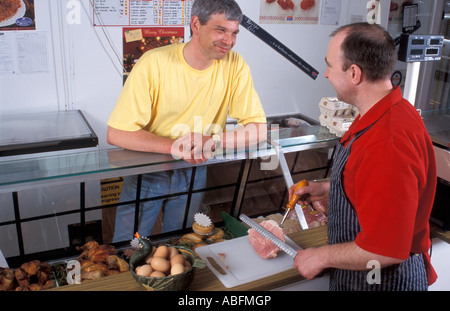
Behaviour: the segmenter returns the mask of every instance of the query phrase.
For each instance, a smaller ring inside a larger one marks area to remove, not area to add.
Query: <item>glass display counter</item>
[[[0,232],[6,231],[14,237],[1,243],[18,243],[10,252],[4,250],[5,245],[0,245],[3,252],[10,262],[22,262],[30,258],[36,258],[36,253],[49,258],[60,258],[74,252],[74,246],[87,240],[91,220],[101,218],[105,228],[105,213],[120,205],[117,201],[109,204],[89,203],[87,192],[91,189],[90,183],[99,184],[105,181],[126,176],[178,169],[192,166],[186,162],[174,159],[171,155],[138,152],[116,148],[101,150],[92,150],[50,155],[40,154],[22,159],[0,159],[0,197],[11,202],[11,208],[3,207],[4,212],[0,218]],[[338,138],[324,127],[316,125],[293,128],[277,128],[269,131],[267,142],[236,152],[223,151],[217,153],[215,157],[205,162],[200,166],[208,166],[208,188],[194,190],[205,192],[204,211],[211,213],[214,223],[221,220],[213,215],[215,210],[224,210],[232,216],[244,212],[248,215],[278,211],[286,205],[288,187],[294,178],[316,179],[325,177],[328,171],[331,153]],[[51,209],[47,211],[46,207],[39,208],[39,202],[35,202],[35,214],[23,213],[29,207],[22,203],[21,194],[38,189],[51,189],[65,196],[63,189],[65,185],[77,185],[76,192],[78,196],[75,206]],[[47,227],[54,226],[55,238],[58,234],[63,247],[48,247],[39,252],[28,250],[33,240],[27,241],[27,237],[34,228],[42,225],[45,221],[49,221]],[[179,232],[157,233],[154,238],[162,238],[185,231],[190,228],[190,223],[185,221],[185,226]],[[61,231],[66,231],[65,225],[78,233],[77,238],[61,236]],[[104,232],[100,242],[110,243]],[[74,222],[79,227],[73,228]],[[306,156],[298,155],[306,152]],[[318,149],[320,155],[315,154]]]

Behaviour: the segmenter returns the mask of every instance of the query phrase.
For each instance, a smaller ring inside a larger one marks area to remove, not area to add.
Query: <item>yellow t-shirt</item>
[[[183,49],[186,43],[181,43],[150,50],[143,55],[134,67],[126,81],[122,91],[108,121],[108,125],[114,128],[127,131],[135,131],[141,129],[145,129],[157,135],[174,139],[190,131],[206,133],[223,131],[228,115],[242,125],[252,122],[266,123],[266,118],[259,97],[254,88],[249,67],[238,53],[231,51],[221,60],[217,60],[208,68],[204,70],[196,70],[189,66],[183,56]]]

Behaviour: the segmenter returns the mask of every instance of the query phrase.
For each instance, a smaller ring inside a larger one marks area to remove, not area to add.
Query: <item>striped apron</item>
[[[330,281],[330,289],[335,291],[339,290],[348,291],[378,290],[382,291],[393,290],[427,290],[428,286],[426,273],[423,259],[421,254],[411,254],[408,259],[400,264],[393,265],[374,271],[369,270],[365,271],[358,271],[337,269],[331,270]],[[368,130],[371,126],[359,132],[355,136],[345,148],[342,143],[338,142],[333,160],[333,165],[330,180],[330,193],[328,207],[328,244],[334,244],[354,241],[361,228],[355,211],[345,195],[341,178],[344,167],[348,159],[353,142]],[[380,277],[374,278],[375,274]]]

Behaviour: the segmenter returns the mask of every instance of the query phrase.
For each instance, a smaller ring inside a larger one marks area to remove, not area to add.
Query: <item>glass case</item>
[[[60,258],[76,254],[75,247],[91,239],[104,243],[111,243],[116,209],[123,177],[190,167],[187,162],[175,159],[170,155],[138,152],[115,148],[103,150],[90,150],[59,154],[31,156],[26,158],[0,160],[0,236],[0,248],[11,265],[31,259],[49,259]],[[222,220],[220,213],[224,211],[235,217],[244,211],[249,217],[279,212],[286,205],[287,196],[286,173],[296,181],[303,179],[319,179],[325,177],[329,169],[330,156],[338,138],[324,127],[313,125],[296,128],[277,128],[270,130],[268,142],[231,154],[218,152],[215,157],[198,166],[207,166],[207,187],[200,189],[190,189],[176,195],[203,193],[204,199],[200,210],[208,214],[219,227]],[[193,220],[189,218],[184,227],[177,231],[162,233],[159,219],[153,231],[152,240],[165,239],[189,231]],[[289,172],[285,173],[279,163],[280,156],[285,158]],[[137,211],[141,202],[152,198],[138,197],[135,202]],[[128,240],[114,244],[119,247],[129,245]],[[274,144],[281,146],[282,154],[277,153]]]
[[[94,147],[98,145],[98,140],[97,136],[80,110],[71,110],[71,111],[53,112],[13,115],[0,115],[0,157],[5,156],[18,155],[42,152],[73,149],[90,147]]]

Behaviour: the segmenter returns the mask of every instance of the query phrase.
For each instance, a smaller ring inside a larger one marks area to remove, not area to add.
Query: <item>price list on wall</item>
[[[190,22],[190,14],[192,5],[194,0],[93,0],[93,17],[95,26],[153,26],[176,25],[188,25]]]

